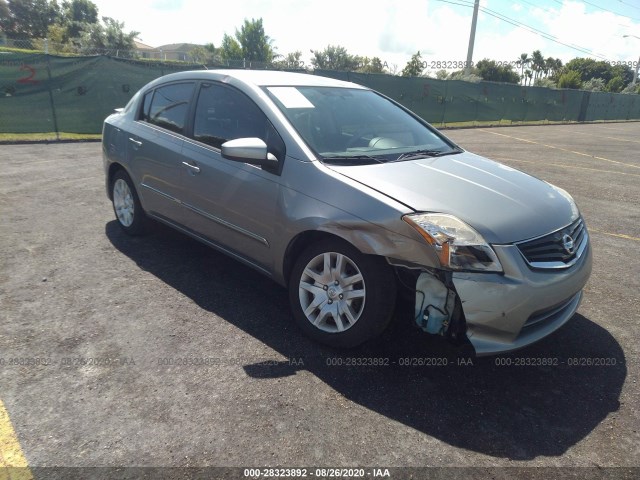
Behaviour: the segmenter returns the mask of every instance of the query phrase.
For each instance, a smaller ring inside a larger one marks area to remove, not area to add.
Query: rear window
[[[160,87],[149,93],[145,96],[140,119],[147,122],[172,131],[178,133],[184,133],[187,114],[194,89],[194,83],[180,83]]]

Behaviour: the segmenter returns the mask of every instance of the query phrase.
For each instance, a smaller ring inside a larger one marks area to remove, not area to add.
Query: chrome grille
[[[544,236],[522,242],[516,244],[521,253],[527,262],[532,268],[549,269],[558,269],[567,268],[571,266],[581,257],[588,243],[588,234],[581,216],[579,218],[568,226]]]

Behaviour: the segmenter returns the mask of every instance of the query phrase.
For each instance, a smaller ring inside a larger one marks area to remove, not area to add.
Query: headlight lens
[[[489,272],[502,272],[502,267],[495,253],[491,247],[477,231],[462,221],[452,215],[432,213],[407,214],[402,219],[413,227],[428,243],[434,247],[438,255],[442,267],[454,270],[469,270]]]

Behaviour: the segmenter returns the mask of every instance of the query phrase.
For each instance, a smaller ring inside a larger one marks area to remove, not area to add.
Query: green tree
[[[532,77],[533,79],[533,74],[532,70],[528,69],[526,70],[525,71],[525,87],[528,83],[528,85],[531,85]]]
[[[319,69],[349,71],[354,71],[358,69],[361,60],[359,57],[349,54],[347,50],[341,46],[328,45],[323,51],[312,51],[313,56],[311,59],[311,63],[315,69]]]
[[[532,53],[531,66],[534,73],[534,81],[541,75],[544,70],[545,66],[545,60],[540,50],[536,50]]]
[[[524,69],[530,64],[531,60],[527,53],[522,53],[518,59],[517,62],[521,69],[521,78],[525,79]]]
[[[549,78],[539,78],[534,82],[534,86],[550,88],[557,88],[557,86],[555,82]]]
[[[219,63],[221,62],[221,55],[219,51],[215,47],[213,43],[210,43],[203,46],[200,45],[195,47],[189,51],[189,57],[193,62],[207,65]]]
[[[621,93],[630,94],[640,94],[640,84],[632,85],[634,84],[629,84],[623,89]]]
[[[423,63],[420,51],[413,55],[402,71],[401,75],[405,77],[416,77],[421,76],[424,69],[424,63]]]
[[[581,77],[579,72],[573,70],[567,69],[562,75],[561,73],[558,83],[558,88],[580,89],[582,84]]]
[[[440,80],[446,80],[449,74],[446,69],[442,69],[437,71],[436,70],[435,76],[436,74],[436,78]]]
[[[600,78],[592,78],[582,83],[582,90],[593,91],[604,91],[606,87],[606,84],[604,80]]]
[[[294,51],[296,52],[291,52],[286,55],[279,60],[273,63],[274,68],[294,70],[299,69],[304,69],[304,62],[302,59],[302,51]]]
[[[124,29],[125,24],[109,17],[102,17],[102,23],[88,24],[87,28],[83,33],[81,40],[82,50],[91,53],[92,50],[107,50],[119,56],[132,56],[135,48],[135,39],[139,34],[139,32],[133,31],[126,33]]]
[[[450,74],[448,78],[450,80],[459,80],[468,82],[477,83],[483,80],[478,74],[477,69],[473,68],[468,72],[464,70],[455,71]]]
[[[606,90],[610,92],[617,93],[621,91],[624,87],[625,86],[624,81],[621,76],[616,76],[607,82]]]
[[[561,72],[563,68],[563,62],[558,58],[548,57],[546,61],[549,72],[549,76],[552,80],[557,81]]]
[[[382,61],[379,57],[375,57],[371,58],[367,57],[355,57],[359,59],[359,66],[357,70],[358,72],[367,73],[385,73],[385,67]]]
[[[610,69],[612,76],[612,78],[619,77],[622,79],[624,84],[626,85],[631,83],[633,79],[633,69],[627,64],[620,64],[618,65],[612,65]]]
[[[257,20],[253,19],[250,21],[246,19],[240,30],[236,30],[235,37],[241,48],[243,58],[249,61],[256,61],[268,63],[272,61],[275,56],[271,38],[265,34],[262,17]]]
[[[62,12],[61,24],[67,29],[67,38],[75,38],[80,37],[88,24],[94,24],[98,23],[98,8],[94,3],[89,0],[72,0],[70,1],[64,1],[62,5]]]
[[[10,26],[10,11],[6,0],[0,0],[0,33],[8,31],[8,29]]]
[[[49,41],[49,51],[56,53],[78,53],[80,50],[79,46],[73,43],[69,38],[67,28],[57,23],[49,26],[47,34],[47,37]]]
[[[240,45],[236,39],[227,34],[224,34],[221,46],[221,53],[224,60],[238,60],[243,58],[242,49]]]
[[[605,61],[599,61],[589,58],[574,58],[564,66],[564,70],[571,70],[579,72],[582,81],[587,81],[594,78],[601,78],[608,85],[610,81],[616,77],[620,77],[624,86],[630,83],[633,77],[633,71],[631,67],[625,64],[619,65],[613,65]],[[616,87],[620,82],[616,80],[612,85]]]
[[[512,65],[499,65],[495,60],[483,59],[476,64],[476,68],[479,74],[484,80],[509,83],[519,83],[520,79],[519,75],[514,71]]]
[[[56,1],[40,0],[12,0],[6,4],[8,12],[0,18],[0,26],[8,36],[18,39],[33,39],[46,37],[49,26],[56,23],[59,19],[60,15],[60,10]]]

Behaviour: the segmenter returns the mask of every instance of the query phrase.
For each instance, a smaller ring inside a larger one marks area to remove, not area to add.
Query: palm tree
[[[528,69],[524,72],[525,74],[526,79],[528,79],[528,83],[530,86],[533,75],[533,72],[529,69]],[[525,86],[527,86],[527,82],[525,79]]]
[[[549,57],[544,60],[544,65],[543,69],[545,77],[548,77],[552,72],[554,66],[555,60],[553,57]]]
[[[551,76],[555,78],[555,77],[559,76],[559,74],[563,67],[563,63],[560,58],[556,58],[554,59],[553,59],[551,71]]]
[[[545,61],[542,55],[540,50],[535,50],[532,54],[531,62],[533,71],[535,72],[534,76],[534,80],[538,78],[542,71],[544,67],[544,63]]]
[[[531,59],[529,58],[527,53],[522,53],[517,61],[517,62],[520,66],[521,70],[521,77],[523,80],[525,79],[524,72],[525,67],[530,63]]]

